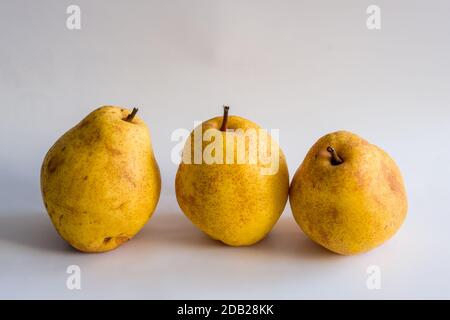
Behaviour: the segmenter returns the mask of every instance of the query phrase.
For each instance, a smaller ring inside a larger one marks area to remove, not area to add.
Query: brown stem
[[[224,113],[222,123],[220,130],[221,131],[226,131],[227,127],[228,116],[229,106],[225,106],[223,107],[224,109]]]
[[[334,165],[338,165],[343,163],[344,162],[342,158],[339,157],[336,151],[333,147],[329,146],[328,145],[327,150],[331,155],[332,156],[331,160],[331,164]]]
[[[139,109],[137,108],[133,108],[132,112],[129,114],[125,120],[125,121],[130,122],[134,119],[135,116]]]

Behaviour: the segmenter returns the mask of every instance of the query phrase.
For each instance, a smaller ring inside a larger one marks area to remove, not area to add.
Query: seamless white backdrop
[[[231,0],[110,1],[0,0],[0,260],[0,298],[379,298],[450,298],[449,215],[450,147],[450,89],[450,3],[444,0],[418,1]],[[367,254],[354,257],[340,257],[321,249],[306,239],[292,219],[289,205],[271,235],[258,245],[247,248],[228,248],[207,239],[187,221],[177,206],[173,189],[177,165],[171,162],[171,133],[178,128],[191,129],[194,123],[221,114],[221,104],[230,104],[232,113],[248,118],[266,128],[280,129],[280,144],[287,158],[291,177],[311,145],[322,135],[338,129],[350,130],[385,149],[397,161],[404,175],[410,202],[409,216],[397,236],[385,245]],[[98,255],[82,255],[68,248],[59,238],[51,225],[41,202],[39,187],[40,165],[46,152],[56,139],[95,108],[106,104],[140,108],[139,114],[149,125],[163,180],[162,198],[154,217],[136,238],[114,252]],[[71,291],[66,288],[66,267],[72,264],[80,265],[82,272],[82,291]],[[381,30],[370,31],[366,27],[366,9],[371,3],[381,7]],[[369,265],[381,266],[382,289],[368,291],[366,270]],[[66,9],[72,3],[81,7],[81,30],[68,30]]]

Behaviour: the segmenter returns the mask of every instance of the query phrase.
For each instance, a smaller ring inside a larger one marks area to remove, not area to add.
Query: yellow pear
[[[194,129],[187,141],[183,151],[183,158],[176,176],[176,192],[177,200],[183,212],[196,226],[212,238],[232,246],[241,246],[254,244],[264,238],[271,230],[279,218],[287,202],[289,186],[288,171],[284,155],[278,145],[267,132],[251,121],[237,116],[228,116],[228,107],[224,107],[224,117],[217,117],[206,121]]]
[[[339,131],[323,136],[313,145],[295,174],[290,189],[290,203],[295,219],[307,236],[317,243],[334,252],[345,255],[352,255],[368,251],[380,245],[393,236],[400,227],[406,216],[407,210],[407,197],[402,177],[398,167],[386,152],[356,135],[345,131]]]
[[[159,168],[154,157],[148,127],[136,114],[137,108],[131,112],[120,107],[104,106],[92,112],[76,126],[64,134],[49,150],[44,160],[41,171],[41,189],[44,203],[53,224],[61,237],[78,250],[85,252],[102,252],[112,250],[133,237],[145,224],[151,216],[158,202],[161,185]]]

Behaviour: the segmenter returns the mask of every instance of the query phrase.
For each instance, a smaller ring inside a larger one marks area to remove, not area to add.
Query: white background
[[[359,0],[335,1],[251,1],[247,0],[93,1],[12,1],[0,0],[0,298],[419,298],[450,298],[450,234],[449,230],[450,138],[450,3],[446,1],[363,1]],[[385,149],[396,160],[404,175],[409,197],[410,209],[404,225],[395,237],[380,248],[361,256],[345,257],[330,253],[308,240],[293,221],[289,205],[270,236],[253,247],[231,248],[212,241],[195,228],[182,214],[174,197],[174,178],[178,166],[169,158],[175,143],[169,137],[176,128],[191,129],[194,123],[221,114],[221,104],[231,104],[231,113],[246,117],[268,129],[280,129],[280,144],[287,157],[291,177],[313,143],[322,135],[338,129],[350,130]],[[102,254],[81,254],[68,247],[57,235],[43,207],[39,187],[39,170],[44,155],[56,139],[95,108],[107,104],[141,108],[139,114],[148,123],[163,178],[162,198],[153,217],[136,238],[113,252]],[[66,28],[66,7],[71,4],[80,5],[82,12],[82,29],[71,31]],[[74,263],[82,269],[82,289],[74,292],[66,288],[66,268]],[[382,30],[371,31],[366,28],[366,9],[371,3],[381,6]],[[381,290],[368,290],[366,270],[371,264],[381,267]]]

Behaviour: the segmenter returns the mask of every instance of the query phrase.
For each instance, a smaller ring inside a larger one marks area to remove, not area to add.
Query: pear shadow
[[[36,213],[20,214],[0,214],[0,243],[8,243],[45,251],[72,252],[72,253],[77,251],[69,246],[57,233],[46,213],[42,212],[34,212]]]
[[[180,212],[163,211],[156,213],[138,234],[124,246],[129,247],[174,247],[191,250],[225,250],[229,253],[235,251],[255,256],[299,259],[310,259],[314,260],[321,259],[332,260],[341,258],[343,256],[334,253],[316,244],[304,235],[292,217],[284,215],[280,218],[272,231],[266,237],[254,245],[242,247],[232,247],[212,239],[195,226]],[[66,243],[57,233],[45,211],[25,214],[0,214],[0,244],[9,243],[40,250],[57,252],[82,254]]]
[[[132,241],[138,241],[144,243],[148,246],[177,246],[181,248],[210,248],[221,247],[225,246],[221,242],[212,239],[193,225],[181,212],[162,211],[164,212],[156,212],[147,224],[135,237]]]
[[[267,237],[258,243],[254,245],[255,249],[262,252],[266,252],[279,257],[280,258],[290,258],[302,260],[331,260],[340,259],[343,257],[315,243],[306,236],[297,224],[293,217],[285,214],[284,213]]]
[[[134,241],[138,241],[147,246],[176,246],[182,249],[192,249],[223,250],[240,252],[244,252],[252,255],[278,257],[278,258],[307,259],[315,260],[320,259],[332,260],[341,258],[342,256],[332,252],[315,243],[304,235],[300,228],[292,217],[283,215],[279,220],[272,231],[263,239],[259,242],[250,246],[236,247],[232,247],[211,238],[202,232],[187,219],[181,212],[164,211],[156,213],[140,233],[136,236]]]

